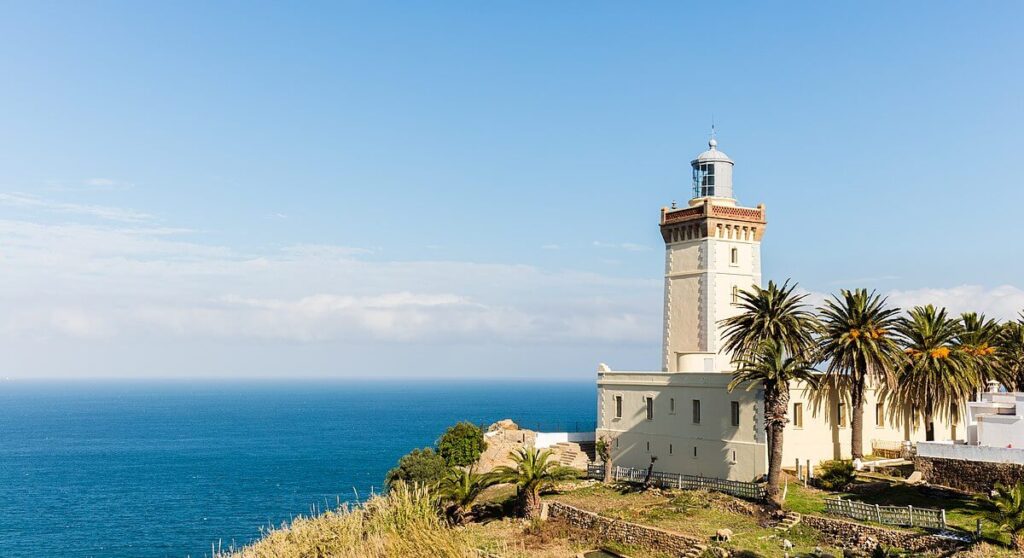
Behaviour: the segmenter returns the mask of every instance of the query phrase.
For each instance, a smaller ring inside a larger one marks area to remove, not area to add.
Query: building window
[[[738,286],[733,286],[732,289],[731,296],[732,304],[739,304],[740,300],[740,290]]]
[[[696,458],[698,457],[697,452],[697,448],[695,445],[693,448],[693,457]]]
[[[701,413],[700,400],[693,400],[692,405],[692,419],[694,424],[700,424],[701,420]]]
[[[669,454],[672,455],[673,453],[673,445],[671,444],[669,444]]]
[[[650,441],[646,442],[646,446],[648,454],[650,451]]]
[[[622,396],[618,394],[615,398],[615,418],[622,418]]]
[[[619,439],[617,438],[615,438],[615,447],[618,448],[619,446]]]
[[[793,423],[796,428],[803,428],[803,403],[795,403],[793,409]]]
[[[732,426],[739,426],[740,422],[740,405],[738,401],[730,401],[731,413],[731,422]]]
[[[654,401],[652,397],[645,398],[646,402],[646,417],[648,421],[653,420],[654,416]]]
[[[734,449],[732,452],[732,462],[735,463],[737,462],[736,452]]]
[[[846,407],[844,402],[840,402],[837,407],[837,423],[840,428],[844,428],[847,426]]]
[[[883,403],[877,403],[875,409],[875,418],[877,427],[884,427],[884,408]]]
[[[700,163],[693,169],[694,197],[715,196],[715,167],[714,163]]]
[[[729,262],[733,265],[738,265],[738,249],[736,248],[732,248],[731,251],[731,262]]]
[[[670,414],[675,414],[675,402],[674,398],[670,398]]]

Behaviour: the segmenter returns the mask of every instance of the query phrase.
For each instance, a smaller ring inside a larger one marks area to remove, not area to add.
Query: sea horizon
[[[7,520],[0,525],[0,544],[5,556],[60,555],[74,557],[193,557],[209,555],[213,547],[239,546],[256,539],[264,527],[277,526],[293,517],[359,500],[381,489],[385,472],[410,449],[431,445],[447,426],[464,419],[482,425],[508,417],[532,428],[594,427],[596,384],[587,381],[427,380],[397,382],[386,378],[345,381],[238,380],[198,382],[146,380],[55,383],[51,381],[5,382],[0,389],[0,512]]]

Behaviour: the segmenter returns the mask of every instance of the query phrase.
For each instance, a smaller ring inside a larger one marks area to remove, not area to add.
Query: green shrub
[[[820,472],[815,480],[818,487],[831,491],[842,491],[847,489],[855,480],[856,474],[852,461],[847,461],[834,460],[823,462],[820,466]]]
[[[412,485],[426,486],[434,484],[444,476],[447,470],[447,465],[444,459],[430,448],[416,449],[401,457],[396,467],[387,472],[385,482],[389,490],[399,481]]]
[[[465,467],[476,463],[482,453],[486,448],[483,432],[479,427],[469,422],[459,422],[448,429],[437,442],[438,453],[449,466]]]

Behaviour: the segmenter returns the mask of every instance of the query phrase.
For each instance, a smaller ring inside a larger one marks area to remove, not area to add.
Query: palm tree
[[[1024,313],[1019,320],[1006,322],[1002,327],[1002,331],[999,338],[1000,367],[1010,386],[1017,390],[1024,389]]]
[[[510,457],[515,463],[516,467],[504,466],[495,468],[491,473],[493,483],[510,483],[516,485],[519,498],[520,511],[526,518],[534,518],[539,516],[540,510],[540,495],[542,491],[550,490],[554,485],[556,481],[577,477],[577,471],[571,468],[559,466],[556,462],[550,459],[551,455],[550,449],[541,451],[533,448],[522,448],[510,453]]]
[[[984,314],[979,314],[972,312],[962,313],[960,318],[961,330],[955,343],[958,348],[970,356],[971,365],[975,368],[980,378],[982,387],[990,381],[995,381],[1005,385],[1012,385],[1013,378],[1008,376],[1001,362],[1000,337],[1004,329],[996,320],[987,318]]]
[[[851,450],[853,458],[863,458],[863,412],[864,394],[868,381],[891,383],[893,373],[900,359],[900,353],[892,332],[899,309],[887,307],[887,301],[873,291],[869,293],[864,289],[842,290],[839,296],[833,295],[820,310],[822,327],[819,343],[819,357],[828,363],[826,373],[835,384],[849,390],[852,410],[851,423]]]
[[[1008,533],[1010,537],[1011,546],[1019,552],[1024,551],[1024,483],[1019,482],[1011,488],[998,482],[994,487],[994,493],[988,499],[990,508],[987,514],[989,519],[997,525],[1000,531]]]
[[[896,331],[906,356],[897,374],[896,382],[889,391],[890,399],[900,407],[911,409],[913,422],[924,419],[927,441],[935,440],[934,421],[936,414],[949,415],[954,421],[959,418],[961,406],[981,385],[978,367],[973,365],[971,353],[956,345],[963,328],[957,320],[948,317],[946,310],[928,306],[912,308],[906,317],[899,318]]]
[[[765,427],[768,440],[769,460],[767,494],[771,502],[779,507],[779,488],[783,454],[783,438],[785,425],[788,421],[787,414],[790,397],[790,382],[802,381],[814,386],[817,381],[817,373],[802,356],[790,356],[782,343],[776,340],[767,340],[762,342],[757,351],[751,356],[744,358],[728,387],[731,392],[738,385],[746,384],[748,390],[758,385],[762,387],[764,394],[764,409]]]
[[[477,474],[474,467],[463,468],[459,467],[452,467],[438,483],[436,491],[440,500],[446,507],[445,511],[450,520],[455,524],[464,524],[467,513],[482,491],[493,484],[493,479],[488,475]]]
[[[803,355],[813,344],[813,333],[817,324],[816,318],[804,301],[806,294],[793,294],[797,284],[790,285],[788,280],[780,286],[772,281],[763,289],[756,285],[749,291],[740,291],[738,307],[742,310],[738,315],[722,320],[725,351],[732,352],[736,359],[741,360],[754,354],[764,340],[777,341],[790,355]]]

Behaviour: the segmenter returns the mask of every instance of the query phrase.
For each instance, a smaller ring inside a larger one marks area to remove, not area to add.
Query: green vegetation
[[[487,448],[484,439],[484,434],[481,428],[469,422],[464,421],[451,426],[441,437],[437,442],[437,452],[450,467],[465,467],[476,463],[482,453]]]
[[[740,361],[740,366],[729,386],[730,391],[739,385],[746,384],[749,389],[756,385],[763,386],[765,402],[764,415],[769,451],[769,464],[767,490],[768,500],[779,506],[783,448],[783,437],[790,397],[790,382],[800,380],[814,384],[813,368],[810,362],[810,351],[814,343],[812,335],[818,322],[803,301],[806,295],[794,295],[795,284],[790,286],[788,281],[780,287],[770,280],[766,290],[754,285],[752,291],[739,293],[741,313],[724,321],[726,350],[733,351]]]
[[[972,352],[956,343],[965,329],[960,321],[948,317],[946,310],[929,305],[912,308],[906,317],[902,317],[897,321],[896,328],[905,356],[900,365],[891,393],[891,399],[900,404],[901,408],[911,408],[914,422],[924,421],[927,441],[935,440],[934,420],[937,413],[953,420],[959,419],[961,405],[984,383]]]
[[[519,507],[522,514],[528,518],[538,517],[540,512],[540,493],[549,490],[553,487],[556,481],[576,478],[579,473],[574,469],[560,466],[554,461],[550,459],[551,451],[524,448],[513,453],[511,457],[515,463],[515,467],[504,466],[496,468],[491,474],[493,482],[515,484],[519,493]]]
[[[431,448],[415,449],[400,458],[397,466],[388,471],[385,480],[386,485],[389,489],[400,482],[408,484],[432,485],[440,480],[447,473],[447,465],[444,459]]]
[[[826,371],[833,383],[848,392],[851,403],[851,452],[854,459],[863,457],[863,415],[864,393],[868,380],[872,379],[892,385],[892,377],[900,360],[901,353],[893,332],[895,326],[898,309],[887,306],[887,300],[873,292],[869,293],[862,288],[852,291],[846,290],[826,301],[820,311],[822,322],[819,346],[819,358],[828,363]]]
[[[1011,545],[1014,549],[1024,552],[1024,483],[1018,483],[1011,487],[1001,484],[996,484],[994,494],[988,498],[989,509],[987,513],[988,518],[996,525],[999,531],[1009,535]]]
[[[820,472],[814,479],[817,485],[824,490],[833,491],[843,491],[848,489],[853,483],[856,478],[856,472],[852,461],[840,460],[833,460],[824,462],[820,466]]]
[[[476,474],[473,467],[465,468],[452,467],[438,483],[436,492],[450,521],[455,524],[463,524],[466,520],[466,514],[483,491],[493,483],[493,476]]]

